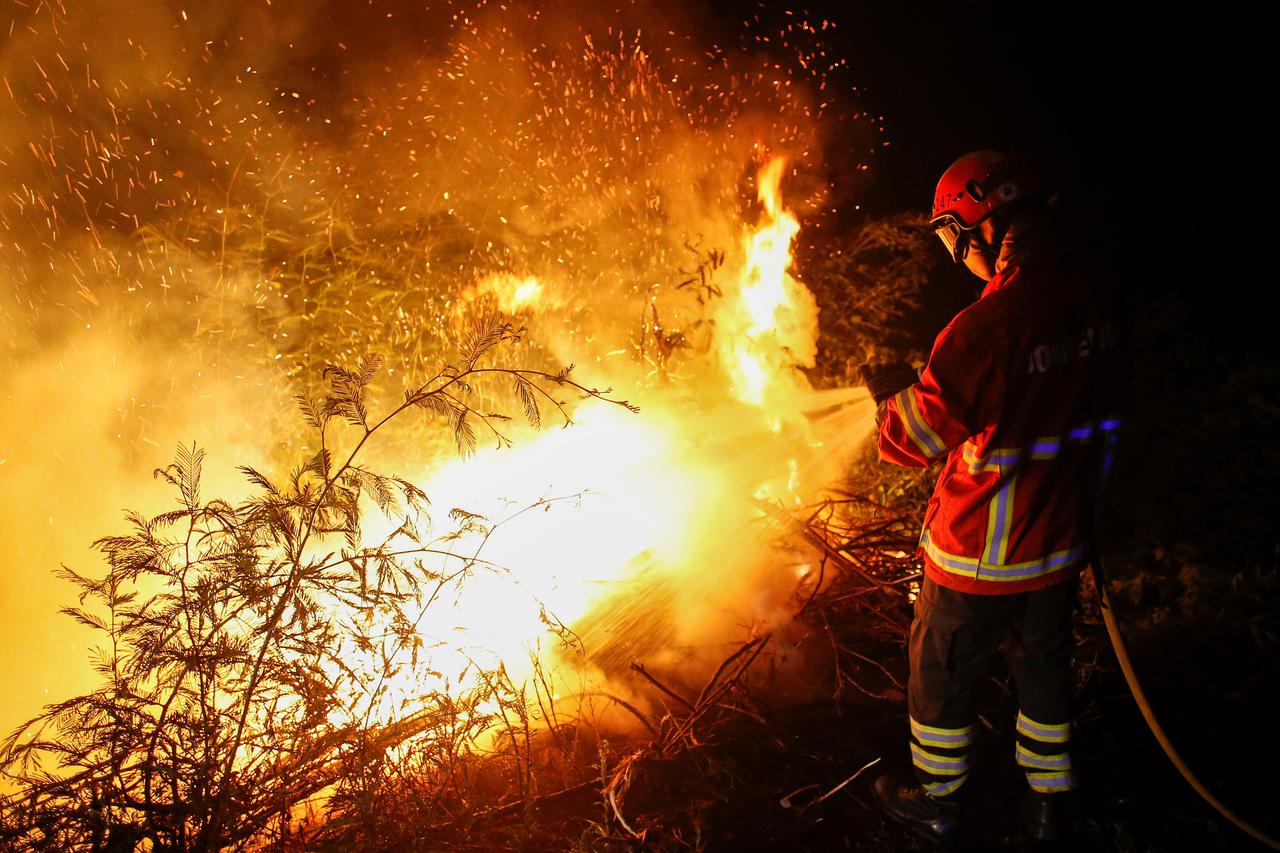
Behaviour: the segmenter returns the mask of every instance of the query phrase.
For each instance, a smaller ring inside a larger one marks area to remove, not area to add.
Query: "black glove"
[[[868,389],[875,403],[880,405],[906,388],[916,383],[920,377],[918,371],[906,363],[898,362],[887,364],[861,364],[858,369],[859,379]]]

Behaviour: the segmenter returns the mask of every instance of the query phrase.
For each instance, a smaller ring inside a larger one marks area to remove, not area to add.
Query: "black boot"
[[[891,818],[905,825],[923,838],[939,843],[950,843],[956,839],[960,821],[960,808],[954,797],[936,798],[930,795],[917,783],[903,784],[891,774],[879,776],[874,785],[875,797],[883,809]]]
[[[1020,822],[1023,839],[1045,845],[1060,845],[1068,839],[1074,816],[1074,797],[1070,792],[1054,793],[1044,793],[1028,791],[1024,797],[1020,810]]]

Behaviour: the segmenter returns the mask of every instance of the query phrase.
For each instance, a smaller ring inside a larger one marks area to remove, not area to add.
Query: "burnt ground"
[[[900,851],[932,848],[883,816],[872,799],[871,783],[881,771],[909,772],[906,744],[905,662],[900,633],[911,613],[905,598],[874,601],[858,577],[837,574],[799,617],[811,630],[787,642],[835,650],[807,678],[829,687],[829,695],[789,700],[767,680],[744,679],[718,698],[691,738],[617,738],[598,747],[595,780],[501,813],[477,814],[447,832],[419,836],[424,850],[711,851]],[[1241,816],[1274,835],[1280,827],[1273,809],[1266,744],[1277,718],[1273,696],[1280,670],[1275,641],[1280,632],[1280,588],[1272,571],[1252,570],[1228,574],[1160,552],[1139,566],[1123,554],[1113,556],[1111,591],[1139,676],[1166,731],[1203,782]],[[1205,806],[1161,752],[1122,680],[1086,576],[1076,625],[1078,700],[1072,749],[1082,784],[1073,839],[1056,849],[1122,853],[1263,850]],[[1017,809],[1026,785],[1012,755],[1016,697],[1000,664],[981,685],[982,735],[975,749],[967,832],[956,849],[982,851],[1038,850],[1018,838]],[[672,719],[691,716],[677,709]]]
[[[1280,683],[1280,550],[1276,537],[1280,372],[1261,318],[1207,292],[1196,295],[1184,276],[1174,290],[1153,279],[1133,289],[1135,358],[1132,407],[1117,471],[1105,549],[1111,594],[1142,685],[1172,741],[1204,783],[1237,814],[1274,836],[1280,833],[1273,792],[1274,766],[1270,745],[1277,723],[1276,684]],[[910,614],[905,600],[896,603],[897,628],[861,608],[862,599],[831,595],[813,626],[819,640],[835,640],[871,662],[838,653],[834,661],[861,689],[842,688],[838,670],[824,675],[838,699],[792,704],[745,690],[732,701],[750,713],[725,715],[704,731],[696,748],[649,753],[634,764],[618,805],[632,832],[625,831],[597,788],[528,812],[499,838],[473,823],[470,849],[878,851],[923,850],[928,846],[882,816],[871,800],[870,781],[884,768],[907,771],[904,696],[878,666],[900,683],[906,678],[901,633]],[[1211,811],[1166,759],[1128,692],[1086,583],[1078,623],[1078,701],[1072,750],[1082,783],[1076,838],[1062,849],[1123,853],[1265,849]],[[1020,850],[1015,815],[1026,785],[1014,761],[1012,723],[1017,706],[1006,675],[997,670],[985,684],[984,729],[970,786],[972,818],[963,850]],[[850,488],[896,507],[909,517],[899,532],[906,538],[930,485],[865,459]],[[963,283],[933,270],[914,315],[938,319],[963,295]],[[864,349],[848,338],[830,338],[828,372],[839,380]],[[890,344],[903,357],[918,356],[936,330],[923,328]],[[877,757],[883,762],[823,801],[818,800]],[[619,753],[645,743],[617,741]],[[927,304],[930,293],[952,304]]]
[[[595,830],[607,812],[594,791],[575,804],[561,803],[531,818],[540,841],[529,847],[507,835],[501,849],[869,851],[927,850],[932,847],[883,817],[873,802],[869,783],[885,768],[906,773],[905,701],[890,690],[888,698],[849,697],[780,708],[718,726],[704,746],[669,758],[647,758],[638,765],[622,808],[637,837],[627,836],[613,820],[611,832]],[[1080,674],[1084,680],[1072,748],[1082,780],[1075,839],[1060,849],[1106,851],[1237,851],[1262,848],[1217,817],[1176,773],[1148,731],[1110,655],[1103,627],[1081,623]],[[1254,634],[1228,619],[1193,630],[1149,629],[1131,648],[1147,692],[1170,736],[1205,783],[1240,814],[1270,833],[1280,832],[1271,804],[1270,769],[1259,735],[1274,728],[1276,714],[1269,698],[1280,671],[1274,656],[1260,657]],[[1019,840],[1015,814],[1026,785],[1013,759],[1012,720],[1017,707],[1004,676],[997,671],[984,686],[986,732],[976,747],[968,831],[958,850],[1028,850]],[[823,801],[822,797],[877,757],[883,761]],[[905,665],[898,659],[895,675],[904,676]]]
[[[932,849],[881,815],[873,801],[869,784],[883,768],[905,771],[905,703],[899,698],[855,698],[799,704],[720,724],[702,746],[670,757],[648,756],[634,766],[630,786],[620,805],[635,836],[623,831],[595,789],[529,811],[513,821],[471,823],[466,840],[436,836],[424,849],[888,851]],[[1236,851],[1262,849],[1212,813],[1177,775],[1152,738],[1107,654],[1101,626],[1083,625],[1082,658],[1098,651],[1101,659],[1082,668],[1086,678],[1072,746],[1082,778],[1075,839],[1060,849],[1106,851]],[[1275,725],[1274,707],[1263,701],[1278,676],[1274,658],[1260,665],[1253,636],[1225,622],[1204,631],[1150,634],[1132,649],[1146,688],[1168,732],[1206,784],[1238,812],[1272,834],[1280,829],[1270,805],[1269,763],[1259,760],[1258,733]],[[1019,842],[1015,814],[1026,785],[1012,758],[1014,702],[998,672],[985,684],[988,729],[976,748],[968,831],[958,850],[1036,850]],[[832,796],[821,798],[876,758],[884,759]]]
[[[1186,271],[1170,290],[1156,277],[1131,288],[1135,331],[1132,405],[1113,484],[1110,526],[1104,545],[1111,594],[1139,677],[1167,733],[1201,780],[1236,813],[1272,835],[1280,834],[1273,793],[1274,761],[1271,755],[1280,667],[1280,544],[1276,537],[1280,474],[1280,372],[1262,316],[1194,288]],[[870,601],[852,575],[837,578],[806,615],[814,643],[838,648],[824,671],[813,675],[820,698],[794,702],[746,682],[729,693],[716,714],[702,718],[693,741],[618,737],[588,758],[575,787],[491,817],[474,813],[462,830],[418,835],[424,850],[709,851],[894,851],[930,848],[882,816],[871,799],[870,783],[883,768],[907,772],[903,639],[911,610],[904,599]],[[1086,582],[1077,629],[1078,698],[1072,752],[1082,783],[1076,838],[1062,849],[1121,853],[1264,850],[1204,804],[1161,752],[1126,687]],[[861,318],[823,339],[819,366],[831,385],[848,381],[849,367],[869,353],[918,361],[945,319],[972,296],[972,284],[913,250],[895,255],[902,269],[919,272],[899,309],[920,327],[897,326],[893,339],[877,338],[871,324],[887,306],[848,306],[847,316]],[[1015,701],[1007,675],[997,670],[984,685],[984,731],[975,755],[966,850],[1020,850],[1015,815],[1026,784],[1012,757]],[[878,464],[868,447],[846,487],[899,513],[893,535],[902,551],[910,550],[930,478]],[[856,271],[821,263],[838,253],[816,251],[801,260],[824,308],[824,331],[849,293],[838,284]],[[835,545],[884,551],[875,534],[845,530],[829,537]],[[875,758],[882,762],[834,793],[830,792]]]

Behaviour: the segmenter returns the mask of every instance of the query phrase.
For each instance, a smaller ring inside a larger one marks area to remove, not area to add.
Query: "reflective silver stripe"
[[[937,755],[926,750],[915,743],[911,743],[911,749],[912,761],[915,766],[932,774],[949,776],[962,774],[967,772],[969,768],[967,755],[955,757]]]
[[[897,395],[898,409],[909,436],[928,458],[935,458],[946,452],[946,448],[941,439],[925,421],[917,403],[914,392],[914,386],[910,386]]]
[[[1035,740],[1046,743],[1064,743],[1069,740],[1070,723],[1052,724],[1039,723],[1027,717],[1020,711],[1017,718],[1016,731]]]
[[[1102,464],[1102,473],[1098,488],[1098,500],[1100,506],[1105,497],[1107,486],[1114,461],[1114,453],[1118,438],[1117,434],[1122,425],[1122,420],[1118,418],[1109,418],[1103,420],[1100,425],[1100,430],[1109,433],[1106,437],[1104,456]]]
[[[962,786],[967,780],[968,773],[944,782],[927,782],[922,785],[928,794],[934,797],[940,797],[945,796],[954,792]]]
[[[1075,787],[1074,775],[1069,771],[1052,773],[1038,773],[1030,772],[1026,774],[1029,786],[1036,792],[1049,793],[1071,790]]]
[[[1061,441],[1054,439],[1041,439],[1031,445],[1030,449],[1033,458],[1038,459],[1052,459],[1061,449]]]
[[[922,531],[920,545],[933,563],[948,573],[979,581],[1016,582],[1035,578],[1084,563],[1089,556],[1086,545],[1078,545],[1034,559],[1011,563],[1006,562],[1016,519],[1014,511],[1014,487],[1021,467],[1027,460],[1044,461],[1056,458],[1068,442],[1085,442],[1105,433],[1101,483],[1104,488],[1113,464],[1116,435],[1123,422],[1118,416],[1102,418],[1096,425],[1091,422],[1072,426],[1064,437],[1050,436],[1038,438],[1024,448],[995,448],[980,457],[974,440],[966,441],[963,447],[963,457],[971,474],[995,471],[999,473],[998,487],[987,506],[986,538],[981,553],[975,557],[949,553],[933,543],[927,529]],[[913,425],[906,419],[911,413],[912,398],[908,389],[899,395],[909,433]],[[913,434],[913,440],[928,452],[925,441]]]
[[[919,742],[927,746],[931,746],[947,748],[963,748],[972,744],[974,737],[972,725],[961,728],[934,727],[923,724],[909,717],[911,733]]]
[[[1016,478],[1011,476],[1004,483],[997,493],[988,510],[989,518],[988,539],[983,557],[985,564],[993,566],[1003,565],[1007,555],[1010,530],[1014,489]],[[981,576],[984,567],[980,564],[975,574],[975,578]]]
[[[1088,550],[1083,545],[1063,550],[1035,560],[1011,564],[1001,564],[948,553],[932,542],[927,529],[922,533],[921,546],[933,562],[947,572],[969,578],[996,581],[1018,581],[1050,573],[1084,561]]]
[[[964,446],[964,459],[969,465],[970,473],[978,473],[988,471],[998,471],[1001,466],[1015,466],[1021,459],[1022,451],[1018,449],[997,449],[989,451],[986,456],[978,457],[976,447],[970,440]]]
[[[1064,753],[1050,755],[1041,755],[1028,749],[1023,745],[1018,743],[1015,751],[1017,763],[1022,767],[1043,770],[1069,770],[1071,766],[1070,753]]]
[[[1028,445],[1025,449],[1033,459],[1042,460],[1053,459],[1062,449],[1064,442],[1086,442],[1099,432],[1115,433],[1122,425],[1122,419],[1111,417],[1103,420],[1096,425],[1090,422],[1070,427],[1064,436],[1049,436],[1039,437]],[[965,459],[969,464],[971,473],[990,470],[1000,464],[1015,465],[1021,460],[1023,452],[1022,448],[999,448],[989,450],[985,456],[979,457],[975,446],[971,440],[965,447]]]

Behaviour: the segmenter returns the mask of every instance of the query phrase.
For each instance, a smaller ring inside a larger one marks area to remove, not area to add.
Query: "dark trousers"
[[[1017,688],[1020,709],[1017,721],[1017,758],[1034,790],[1050,793],[1074,788],[1068,745],[1072,689],[1071,654],[1072,646],[1071,625],[1077,585],[1074,579],[1036,591],[1006,595],[975,595],[947,589],[926,578],[917,599],[909,643],[910,673],[908,693],[913,764],[923,786],[937,798],[955,793],[969,777],[969,752],[975,738],[975,686],[989,672],[994,656],[1002,646]]]

